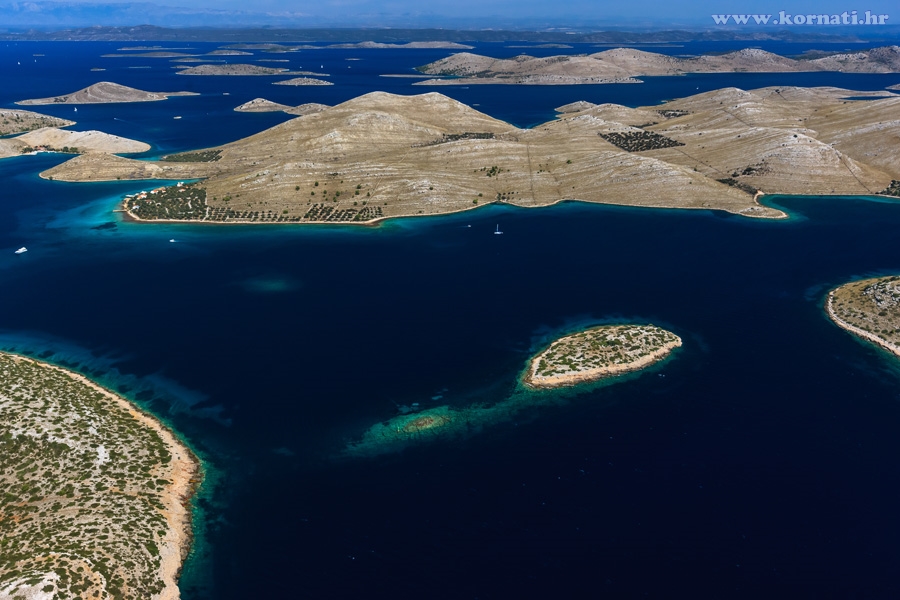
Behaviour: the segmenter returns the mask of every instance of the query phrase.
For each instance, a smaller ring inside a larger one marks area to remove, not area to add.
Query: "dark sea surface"
[[[858,277],[900,272],[900,205],[861,198],[775,198],[792,219],[762,222],[718,212],[641,209],[566,203],[542,210],[492,206],[453,216],[394,220],[372,228],[341,227],[141,225],[122,221],[112,211],[121,197],[153,183],[68,184],[41,180],[37,174],[67,157],[44,154],[0,160],[0,346],[73,367],[141,403],[172,425],[205,459],[209,475],[196,504],[196,547],[181,579],[184,599],[398,597],[489,599],[518,597],[895,598],[900,594],[900,362],[831,325],[821,309],[827,289]],[[74,129],[97,129],[153,143],[149,156],[222,144],[284,121],[287,115],[234,113],[232,108],[258,96],[285,103],[336,103],[375,89],[407,94],[429,91],[409,79],[383,78],[448,55],[446,50],[320,50],[226,58],[235,62],[288,58],[290,67],[331,72],[334,87],[270,86],[278,77],[178,77],[166,58],[99,58],[127,43],[23,43],[0,46],[0,108],[24,98],[66,94],[103,79],[154,91],[193,90],[203,96],[121,105],[33,107],[79,121]],[[608,322],[652,322],[680,334],[685,346],[658,368],[609,386],[557,393],[552,402],[487,425],[463,439],[423,443],[368,459],[343,455],[346,444],[414,402],[424,408],[501,402],[512,395],[529,356],[550,338],[585,324]],[[525,127],[552,118],[554,107],[576,100],[642,105],[725,86],[828,85],[873,91],[900,82],[900,75],[793,74],[649,78],[641,85],[436,88],[497,118]],[[475,51],[498,56],[523,51],[486,43]],[[704,44],[703,51],[735,48]],[[694,52],[687,44],[668,53]],[[193,44],[205,53],[218,45]]]

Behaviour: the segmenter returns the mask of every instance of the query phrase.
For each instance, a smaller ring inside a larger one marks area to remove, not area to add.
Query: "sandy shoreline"
[[[158,434],[171,455],[171,460],[159,477],[171,480],[162,493],[160,499],[164,507],[162,512],[168,527],[159,549],[161,560],[159,575],[165,586],[155,599],[162,600],[177,600],[180,596],[178,581],[184,563],[190,551],[193,538],[191,500],[202,478],[201,463],[194,453],[157,418],[145,412],[123,397],[92,381],[83,375],[51,364],[13,353],[2,352],[15,359],[28,362],[42,368],[53,369],[99,392],[126,410],[132,417]]]
[[[825,308],[828,316],[835,324],[849,332],[868,341],[872,342],[895,355],[900,357],[900,347],[890,343],[869,332],[864,330],[849,323],[838,317],[833,308],[834,290],[829,292]]]
[[[663,359],[670,354],[672,350],[682,345],[681,338],[674,340],[647,355],[641,357],[636,360],[626,364],[606,366],[567,374],[544,377],[537,375],[538,366],[543,353],[533,358],[522,381],[527,386],[538,389],[548,389],[572,386],[643,369]]]

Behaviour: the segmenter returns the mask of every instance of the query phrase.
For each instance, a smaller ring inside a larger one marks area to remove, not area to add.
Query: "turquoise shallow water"
[[[111,211],[119,198],[147,183],[67,184],[40,180],[36,174],[63,159],[42,155],[1,161],[0,345],[79,369],[161,415],[204,454],[215,477],[198,500],[200,543],[182,579],[185,598],[416,594],[446,598],[575,595],[589,586],[611,595],[753,597],[784,590],[794,596],[896,596],[900,524],[896,512],[900,372],[894,359],[855,340],[825,319],[820,302],[828,288],[853,278],[900,270],[895,241],[900,219],[897,203],[856,198],[774,198],[793,218],[767,223],[715,212],[632,209],[568,203],[536,211],[496,205],[448,217],[396,220],[375,228],[144,226],[120,221]],[[615,384],[557,394],[544,405],[475,429],[464,436],[360,461],[334,458],[371,425],[395,416],[401,406],[489,406],[519,395],[517,380],[530,354],[551,337],[580,325],[617,321],[651,322],[677,332],[686,342],[677,356],[653,371]],[[138,106],[85,108],[83,125],[154,142],[157,152],[213,145],[276,123],[282,117],[232,114],[231,106],[279,88],[257,78],[184,80],[160,61],[143,80],[151,90],[195,87],[209,95]],[[635,94],[641,104],[677,94],[687,77],[619,90],[488,89],[454,91],[523,125],[582,94]],[[129,70],[96,61],[109,46],[77,45],[69,74],[55,82],[33,71],[1,100],[71,91],[98,76],[88,68],[103,63],[126,84]],[[326,94],[350,96],[386,80],[372,73],[411,68],[431,55],[392,54],[357,79],[347,74]],[[696,78],[704,85],[780,82],[777,77]],[[860,89],[878,89],[898,76],[859,77]],[[198,117],[209,109],[228,126],[207,128]],[[324,91],[294,90],[296,103],[318,99]],[[343,54],[323,55],[313,60],[346,66]],[[817,73],[818,81],[852,81]],[[43,48],[51,63],[58,46]]]

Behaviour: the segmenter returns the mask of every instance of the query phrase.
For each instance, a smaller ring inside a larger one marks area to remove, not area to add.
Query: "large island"
[[[751,90],[725,88],[640,108],[577,101],[559,108],[559,118],[523,130],[438,93],[407,96],[373,92],[289,121],[249,137],[220,146],[167,156],[158,161],[126,159],[109,153],[86,154],[42,172],[42,177],[71,182],[151,179],[196,181],[186,186],[169,186],[164,194],[150,190],[125,200],[124,211],[135,220],[217,223],[370,223],[389,217],[447,214],[498,202],[534,208],[568,200],[646,207],[722,210],[749,217],[784,218],[784,212],[757,201],[764,194],[847,195],[900,195],[900,158],[894,150],[900,130],[900,97],[890,92],[857,91],[830,87],[776,86]]]
[[[857,336],[900,356],[900,276],[888,276],[848,283],[830,291],[826,301],[826,313],[839,326]]]
[[[175,599],[179,597],[177,580],[191,543],[190,499],[200,479],[199,463],[195,455],[164,426],[122,398],[75,373],[23,357],[2,353],[0,357],[0,598],[28,598],[39,600],[54,598]]]

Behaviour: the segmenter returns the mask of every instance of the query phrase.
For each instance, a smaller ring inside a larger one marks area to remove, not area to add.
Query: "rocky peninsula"
[[[530,387],[545,389],[572,386],[643,369],[664,358],[682,344],[681,338],[672,333],[652,325],[607,325],[589,329],[556,339],[544,350],[532,358],[523,378],[523,382]]]
[[[540,58],[522,55],[509,59],[500,59],[464,52],[418,67],[420,72],[449,78],[423,81],[413,85],[468,85],[481,83],[546,85],[616,83],[640,83],[639,76],[667,76],[694,73],[836,71],[858,73],[889,73],[900,72],[900,46],[888,46],[860,52],[833,54],[817,58],[795,59],[781,56],[759,49],[749,48],[721,55],[704,55],[692,57],[679,57],[643,51],[632,48],[616,48],[588,55],[562,55]]]
[[[900,356],[900,276],[887,276],[848,283],[829,292],[826,302],[826,311],[831,320],[844,329],[895,354]]]
[[[191,451],[157,420],[144,413],[123,398],[70,371],[16,355],[0,354],[0,567],[0,598],[55,598],[178,599],[178,576],[192,542],[190,500],[200,480],[200,463]]]
[[[21,105],[74,104],[95,104],[141,102],[165,100],[174,96],[194,96],[200,94],[193,92],[149,92],[110,82],[100,82],[81,90],[68,94],[46,98],[23,100],[15,103]]]

